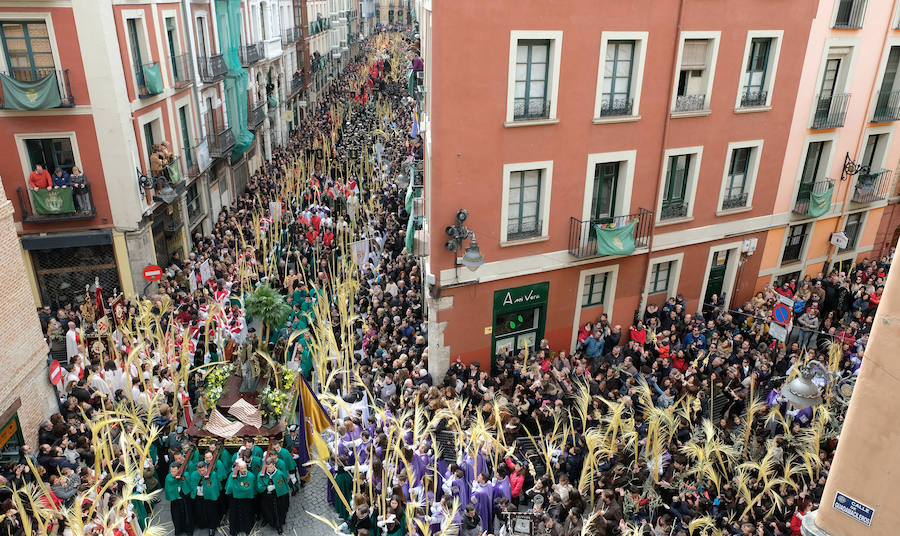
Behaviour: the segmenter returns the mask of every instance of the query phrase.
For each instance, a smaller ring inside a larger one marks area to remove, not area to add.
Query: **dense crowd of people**
[[[126,369],[109,355],[87,360],[80,312],[76,306],[38,312],[49,341],[65,345],[69,359],[61,389],[61,410],[41,428],[37,452],[23,446],[20,461],[0,481],[0,534],[24,534],[21,508],[11,498],[11,489],[40,480],[49,483],[46,499],[58,506],[84,500],[84,491],[126,465],[125,455],[99,461],[92,445],[94,416],[122,405],[149,412],[162,433],[152,447],[153,464],[136,470],[139,490],[164,490],[176,535],[216,529],[226,518],[231,535],[248,534],[258,521],[283,532],[291,495],[302,483],[306,469],[296,463],[300,439],[296,426],[264,450],[250,438],[232,455],[219,444],[202,453],[188,439],[182,417],[171,410],[179,403],[203,413],[204,384],[198,371],[180,386],[180,364],[163,359],[167,350],[130,337],[145,314],[188,345],[193,367],[227,359],[236,345],[246,342],[293,359],[292,365],[308,378],[325,362],[313,354],[322,321],[333,326],[337,340],[353,346],[352,381],[318,386],[345,399],[347,406],[333,406],[334,427],[326,438],[331,501],[340,520],[337,531],[362,536],[435,535],[454,528],[463,536],[512,535],[517,522],[533,525],[537,534],[556,536],[637,534],[686,535],[697,527],[743,536],[798,536],[801,517],[818,504],[842,422],[840,405],[830,399],[823,409],[789,407],[779,390],[805,360],[818,359],[851,376],[860,366],[892,257],[862,260],[847,273],[830,271],[768,287],[732,311],[716,296],[691,314],[682,295],[648,305],[626,329],[602,315],[580,328],[574,353],[543,341],[535,348],[484,357],[483,363],[454,362],[441,382],[429,375],[422,279],[417,263],[405,250],[408,213],[403,182],[422,155],[421,141],[412,135],[415,105],[404,78],[393,73],[404,59],[411,70],[424,68],[414,38],[382,33],[377,42],[362,42],[362,51],[251,180],[245,193],[218,215],[211,235],[194,235],[192,253],[172,258],[149,312],[138,302],[123,302],[127,319],[114,338],[119,353],[144,352],[140,370]],[[363,262],[353,304],[355,337],[341,338],[334,269],[346,243],[369,238],[374,254]],[[229,300],[265,283],[280,292],[292,310],[284,326],[257,334],[240,301]],[[120,534],[137,534],[154,502],[136,499],[126,506],[107,498]],[[783,343],[769,333],[772,310],[780,294],[793,300],[795,326]],[[300,156],[321,150],[325,153],[298,188],[291,171]],[[360,152],[373,163],[369,177],[348,171]],[[279,230],[271,248],[256,247],[253,236]],[[321,319],[323,300],[332,318]],[[704,458],[715,447],[718,462]],[[61,521],[52,530],[68,530]]]

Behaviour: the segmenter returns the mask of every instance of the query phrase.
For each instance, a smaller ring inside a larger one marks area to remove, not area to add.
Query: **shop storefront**
[[[546,323],[549,281],[535,284],[500,290],[494,292],[493,308],[492,341],[493,356],[503,352],[511,351],[515,352],[527,348],[530,353],[543,337]]]
[[[0,467],[2,467],[17,463],[19,459],[19,448],[25,444],[17,411],[21,405],[21,401],[17,399],[15,404],[8,409],[0,418],[1,425],[0,426]]]

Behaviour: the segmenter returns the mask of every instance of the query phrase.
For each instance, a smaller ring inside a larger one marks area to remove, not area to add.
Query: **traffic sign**
[[[791,318],[791,311],[785,304],[781,303],[777,303],[773,308],[772,313],[774,322],[775,322],[782,326],[786,326],[790,322]]]
[[[58,360],[53,360],[50,365],[49,370],[50,382],[54,385],[61,385],[62,381],[62,377],[61,366]]]
[[[160,266],[154,265],[149,265],[144,269],[143,274],[144,278],[151,282],[157,281],[162,278],[162,270]]]

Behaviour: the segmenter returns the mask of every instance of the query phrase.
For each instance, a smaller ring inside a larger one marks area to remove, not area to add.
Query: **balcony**
[[[750,108],[767,106],[766,105],[768,95],[768,91],[743,91],[741,97],[740,108]]]
[[[731,195],[723,199],[722,206],[722,210],[729,210],[746,207],[748,199],[748,193],[744,192],[745,193]]]
[[[834,182],[830,179],[825,179],[814,182],[801,182],[796,200],[792,210],[795,215],[807,216],[809,212],[810,203],[812,195],[817,195],[825,193],[834,186]]]
[[[135,77],[138,97],[142,99],[151,97],[163,92],[163,87],[160,67],[158,62],[152,62],[141,66],[141,68],[136,70]]]
[[[304,79],[301,77],[296,77],[291,79],[290,88],[290,96],[292,97],[300,93],[304,86]]]
[[[255,44],[244,45],[239,48],[239,54],[242,67],[247,67],[256,63],[262,58],[263,52],[263,48],[262,43],[253,43]]]
[[[604,96],[601,105],[600,117],[627,116],[632,115],[633,103],[632,99],[610,99]]]
[[[570,217],[570,223],[568,249],[569,254],[577,258],[584,258],[600,256],[598,249],[595,226],[613,224],[616,228],[627,225],[633,221],[637,221],[633,234],[635,248],[647,247],[651,231],[653,216],[652,211],[641,208],[638,213],[621,216],[583,221],[574,217]]]
[[[228,70],[222,54],[217,54],[208,57],[202,56],[198,56],[197,60],[200,80],[204,83],[213,83],[223,79]]]
[[[93,204],[91,189],[91,185],[87,184],[84,188],[64,188],[53,190],[30,191],[23,187],[17,188],[17,195],[23,223],[61,222],[92,219],[96,217],[96,208]]]
[[[815,111],[810,129],[829,129],[843,127],[850,94],[839,94],[823,95],[819,94],[815,100]]]
[[[0,109],[31,110],[72,107],[76,104],[71,92],[68,69],[59,70],[52,68],[41,69],[21,68],[14,68],[7,72],[0,73],[5,77],[0,95]],[[36,89],[38,98],[32,100],[31,95]]]
[[[833,29],[857,29],[862,28],[862,24],[865,12],[866,4],[866,0],[840,0],[838,6]]]
[[[188,54],[183,54],[172,58],[172,72],[174,87],[180,89],[189,86],[193,81],[192,65],[191,58]]]
[[[900,91],[883,91],[879,92],[875,110],[872,122],[878,123],[895,121],[900,119]]]
[[[886,199],[890,195],[891,177],[892,174],[890,170],[883,169],[881,170],[872,170],[867,173],[858,175],[851,200],[855,203],[866,204]]]
[[[229,126],[209,137],[209,153],[211,158],[222,158],[229,155],[236,142],[232,129]]]
[[[282,35],[282,44],[285,45],[291,44],[297,42],[300,38],[302,33],[300,28],[295,27],[291,27],[283,30]]]
[[[686,95],[676,96],[675,109],[672,111],[675,113],[704,111],[706,108],[706,94],[699,94],[697,95]]]
[[[681,201],[663,201],[663,202],[660,212],[660,220],[662,221],[686,217],[688,212],[688,203],[686,199]]]
[[[248,115],[248,128],[251,130],[255,130],[264,122],[266,114],[266,102],[261,102],[255,107],[249,110]]]

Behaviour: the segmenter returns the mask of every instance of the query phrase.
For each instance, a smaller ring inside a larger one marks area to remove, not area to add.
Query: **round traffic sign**
[[[791,312],[787,305],[781,303],[777,303],[774,307],[772,312],[774,321],[779,324],[785,326],[790,320],[791,316]]]
[[[49,373],[50,379],[51,384],[56,385],[60,384],[62,380],[61,366],[58,360],[53,360],[50,365],[49,369]]]
[[[143,275],[147,280],[152,282],[160,280],[162,277],[162,270],[160,266],[154,265],[149,265],[143,270]]]

